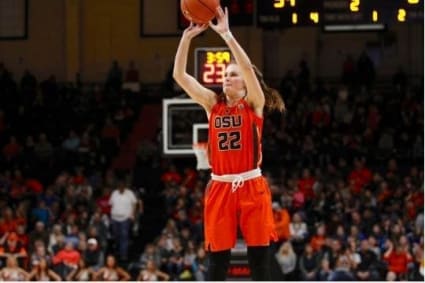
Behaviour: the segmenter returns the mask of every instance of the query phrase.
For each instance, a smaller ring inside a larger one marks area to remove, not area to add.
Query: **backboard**
[[[163,153],[167,155],[193,155],[194,153],[192,146],[196,143],[203,142],[207,142],[208,138],[208,120],[205,110],[198,104],[189,98],[175,98],[171,99],[163,99],[163,117],[162,121],[163,125]]]

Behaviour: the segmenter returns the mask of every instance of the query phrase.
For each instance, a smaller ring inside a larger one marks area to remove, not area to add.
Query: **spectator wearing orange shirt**
[[[272,205],[274,222],[275,226],[275,229],[278,236],[278,243],[279,247],[281,242],[282,243],[290,238],[290,224],[291,220],[290,215],[287,210],[286,208],[282,208],[278,202],[273,202]]]
[[[62,278],[67,278],[66,277],[73,269],[77,268],[78,264],[80,260],[81,256],[80,252],[78,250],[74,249],[73,242],[70,241],[66,242],[65,247],[57,252],[53,257],[52,262],[56,267],[55,269],[59,274]]]
[[[326,228],[324,224],[322,223],[321,223],[317,226],[316,230],[316,234],[311,238],[310,242],[313,252],[319,252],[324,244],[325,244],[326,236]]]
[[[388,272],[392,272],[396,274],[399,280],[406,279],[408,268],[408,264],[412,261],[412,257],[408,250],[403,250],[402,246],[398,244],[395,245],[390,239],[386,242],[387,250],[383,256],[384,261],[386,261],[388,265]]]
[[[351,185],[351,190],[353,194],[359,194],[362,190],[365,185],[369,184],[372,180],[373,176],[371,172],[368,168],[365,167],[365,160],[364,158],[360,159],[356,158],[354,161],[355,169],[351,171],[349,175],[348,180]]]

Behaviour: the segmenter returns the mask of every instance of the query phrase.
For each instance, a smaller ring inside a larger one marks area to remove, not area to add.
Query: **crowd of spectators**
[[[18,84],[4,65],[0,65],[0,279],[5,280],[148,280],[206,280],[208,260],[203,244],[203,192],[209,177],[208,171],[195,171],[193,159],[166,159],[161,154],[158,140],[143,140],[137,166],[131,177],[125,180],[108,167],[122,140],[126,138],[141,101],[130,92],[121,92],[119,84],[123,73],[115,63],[104,87],[85,88],[78,85],[58,84],[53,77],[39,83],[28,70]],[[423,280],[423,201],[423,84],[405,82],[401,69],[385,88],[380,89],[371,82],[364,83],[353,78],[343,87],[318,80],[311,85],[307,63],[302,62],[298,73],[287,72],[280,86],[288,111],[285,115],[266,114],[263,144],[264,157],[263,171],[271,186],[275,221],[280,241],[272,244],[273,280]],[[158,233],[144,245],[141,254],[123,254],[120,237],[129,237],[130,246],[141,239],[147,228],[144,221],[138,222],[137,215],[130,215],[129,236],[117,233],[111,218],[111,194],[127,186],[136,198],[128,197],[132,204],[139,204],[140,211],[156,211],[162,218],[156,224]],[[154,203],[144,202],[143,197],[159,200]]]
[[[122,212],[115,201],[109,201],[112,194],[128,184],[128,178],[121,172],[110,171],[111,160],[117,155],[121,142],[126,139],[137,116],[142,102],[141,96],[129,91],[123,91],[116,81],[117,77],[109,74],[105,84],[59,83],[53,75],[41,82],[27,69],[21,79],[17,81],[4,64],[0,64],[0,269],[1,280],[36,280],[43,281],[60,279],[67,280],[131,278],[125,270],[120,271],[117,264],[127,262],[128,244],[123,252],[120,248],[131,235],[123,235],[119,225],[122,219],[110,218],[111,212]],[[142,207],[140,197],[136,192],[132,217],[137,218]],[[137,233],[138,224],[130,232]]]

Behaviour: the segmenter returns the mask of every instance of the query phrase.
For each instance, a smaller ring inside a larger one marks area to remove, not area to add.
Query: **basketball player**
[[[198,25],[192,24],[184,31],[176,53],[173,76],[177,83],[186,91],[188,95],[205,109],[209,120],[209,159],[212,169],[212,179],[205,192],[204,224],[205,228],[205,247],[209,254],[209,280],[225,280],[230,260],[231,250],[235,245],[237,237],[238,224],[248,248],[248,258],[253,281],[270,280],[268,248],[271,240],[276,240],[276,233],[274,229],[271,202],[271,193],[259,167],[262,161],[261,138],[264,108],[283,111],[285,106],[278,92],[268,87],[264,82],[261,74],[253,65],[245,52],[233,36],[229,29],[227,7],[224,12],[220,6],[217,11],[217,24],[210,23],[209,26],[222,37],[230,49],[236,61],[228,65],[225,72],[222,94],[218,96],[212,91],[204,87],[193,77],[186,72],[188,52],[191,39],[207,29],[209,25]]]

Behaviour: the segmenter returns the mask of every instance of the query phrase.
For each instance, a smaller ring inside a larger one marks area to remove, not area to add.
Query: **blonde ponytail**
[[[266,84],[264,80],[263,75],[255,65],[253,65],[253,68],[259,82],[264,93],[265,97],[265,109],[268,111],[276,111],[283,112],[283,114],[286,110],[285,104],[279,92],[275,89],[270,87]]]

